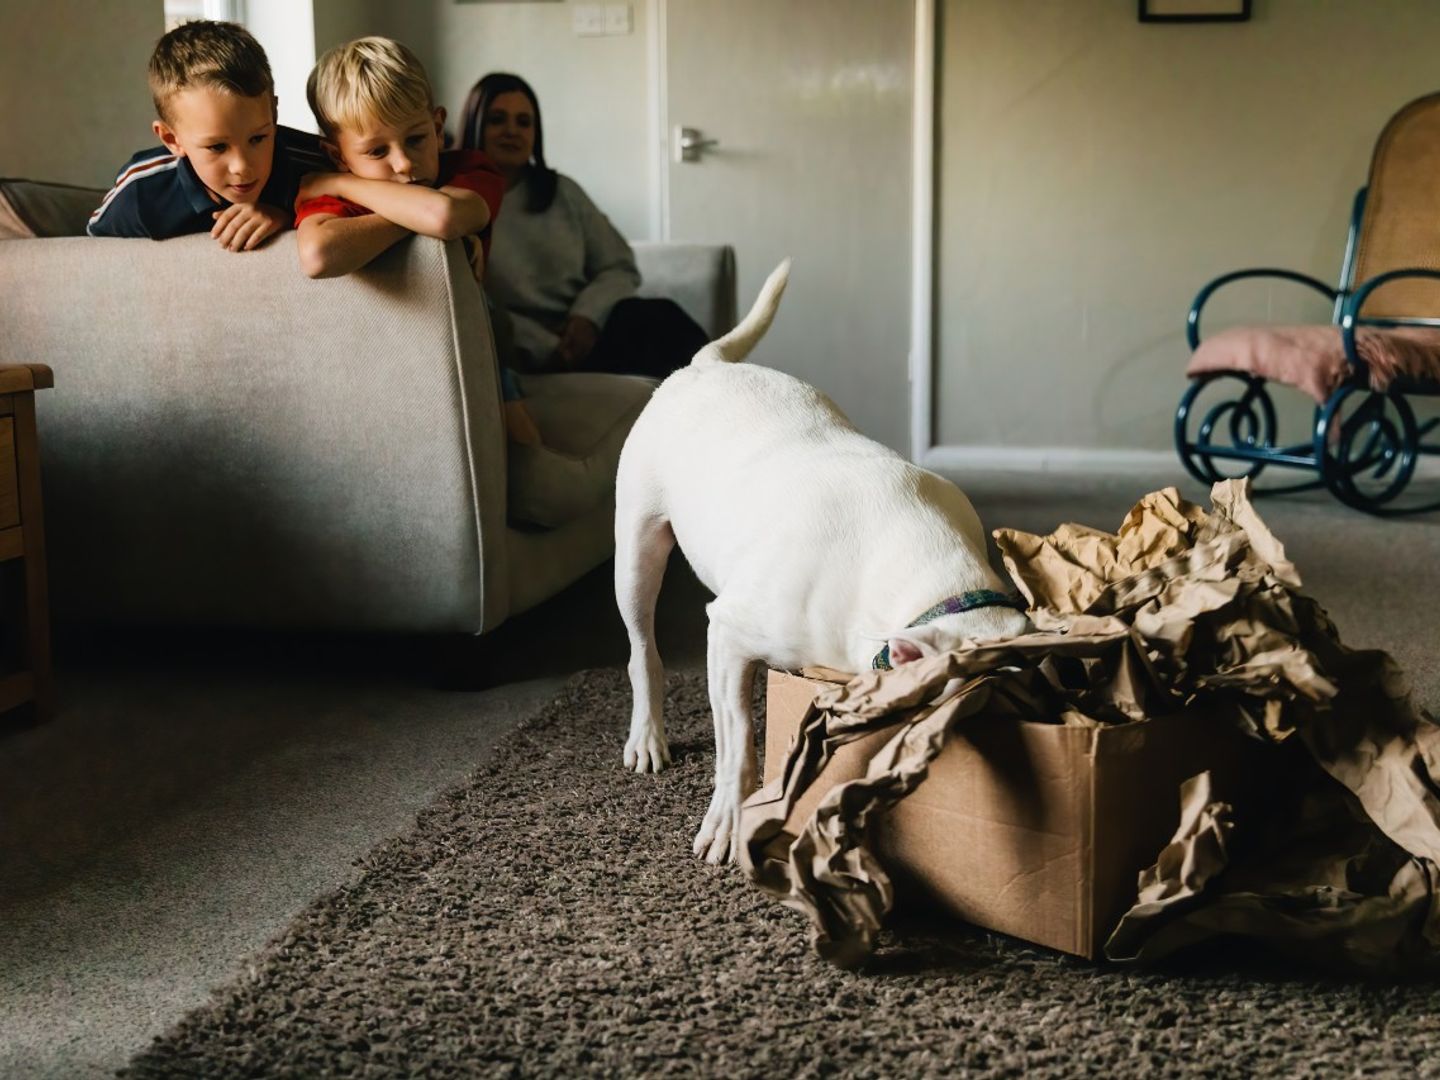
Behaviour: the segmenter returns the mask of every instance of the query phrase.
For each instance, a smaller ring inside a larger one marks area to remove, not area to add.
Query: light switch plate
[[[596,3],[579,3],[572,6],[572,30],[576,36],[603,36],[606,32],[606,11],[604,5]]]
[[[630,3],[611,3],[606,5],[604,14],[605,30],[606,35],[626,35],[631,33],[633,28],[632,19],[632,8]]]

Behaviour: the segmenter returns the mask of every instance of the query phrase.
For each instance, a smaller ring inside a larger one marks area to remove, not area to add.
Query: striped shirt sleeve
[[[149,237],[151,233],[141,212],[141,184],[173,171],[178,167],[180,159],[173,154],[162,154],[129,164],[119,173],[114,184],[91,216],[87,225],[87,234],[91,236],[136,237]]]

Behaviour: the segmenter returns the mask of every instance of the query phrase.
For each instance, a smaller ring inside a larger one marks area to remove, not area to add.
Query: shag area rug
[[[671,677],[666,710],[676,767],[656,777],[627,774],[619,761],[628,724],[629,687],[623,670],[578,675],[549,707],[519,727],[487,765],[420,814],[414,828],[361,860],[355,881],[315,901],[239,978],[132,1061],[130,1077],[715,1075],[735,1077],[976,1075],[1435,1076],[1440,1070],[1440,989],[1430,984],[1365,984],[1291,970],[1238,949],[1211,951],[1155,973],[1105,968],[942,920],[903,922],[888,933],[870,971],[846,974],[813,957],[802,918],[761,896],[735,868],[713,869],[690,855],[691,839],[708,804],[713,767],[711,723],[703,674]]]

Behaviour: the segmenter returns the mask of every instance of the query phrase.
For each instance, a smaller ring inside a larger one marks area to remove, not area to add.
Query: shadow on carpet
[[[950,922],[910,920],[887,934],[869,974],[844,973],[813,957],[802,917],[765,899],[734,868],[712,869],[690,854],[691,840],[709,800],[713,766],[712,731],[703,674],[672,676],[667,687],[667,717],[676,767],[656,777],[626,773],[619,765],[631,700],[623,670],[578,675],[545,710],[518,728],[483,769],[421,813],[411,832],[386,843],[361,861],[355,881],[317,900],[231,984],[131,1062],[129,1077],[572,1075],[899,1076],[947,1073],[1042,1077],[1094,1072],[1222,1076],[1427,1074],[1440,1059],[1439,990],[1429,986],[1350,983],[1260,966],[1236,949],[1194,957],[1161,973],[1099,967]]]

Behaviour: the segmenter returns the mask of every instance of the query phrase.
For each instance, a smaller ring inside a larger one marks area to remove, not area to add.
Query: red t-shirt
[[[493,223],[499,212],[505,189],[505,178],[483,152],[472,150],[450,150],[440,152],[439,174],[434,187],[452,186],[472,191],[481,196],[489,208],[491,224],[478,234],[484,256],[488,258]],[[344,217],[356,217],[373,213],[370,209],[337,196],[323,195],[303,202],[297,201],[295,223],[296,228],[308,216],[323,213]]]

